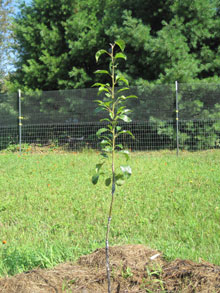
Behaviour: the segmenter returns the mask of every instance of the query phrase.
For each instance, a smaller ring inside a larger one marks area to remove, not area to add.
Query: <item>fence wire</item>
[[[135,140],[126,135],[119,138],[120,142],[127,148],[134,150],[148,150],[173,149],[177,148],[191,150],[201,150],[213,148],[220,148],[220,85],[188,84],[179,84],[176,91],[175,85],[162,85],[132,88],[125,94],[138,96],[138,99],[130,99],[127,104],[128,108],[132,110],[131,117],[132,123],[121,123],[122,128],[129,130],[134,134]],[[80,150],[86,147],[96,149],[100,148],[96,133],[99,128],[105,126],[99,120],[104,117],[102,112],[96,113],[97,104],[93,101],[104,98],[97,95],[97,89],[75,89],[71,90],[40,92],[29,94],[22,93],[20,101],[21,107],[21,114],[19,114],[19,103],[17,94],[10,94],[0,95],[0,149],[5,149],[21,143],[43,146],[55,145],[71,150]]]

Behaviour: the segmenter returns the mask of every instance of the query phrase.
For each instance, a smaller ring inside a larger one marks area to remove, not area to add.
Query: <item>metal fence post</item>
[[[21,108],[21,91],[19,88],[18,93],[18,101],[19,115],[18,119],[19,133],[19,151],[21,154],[21,149],[22,133],[22,123]]]
[[[176,88],[176,153],[178,157],[179,154],[179,115],[178,100],[178,83],[177,81],[175,82]]]

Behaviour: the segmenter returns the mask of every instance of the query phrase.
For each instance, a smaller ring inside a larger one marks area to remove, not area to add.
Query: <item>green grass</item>
[[[10,275],[36,267],[49,267],[68,260],[76,260],[80,255],[89,253],[98,248],[105,246],[104,240],[110,197],[110,188],[105,187],[102,181],[95,186],[90,182],[94,167],[99,159],[98,153],[88,151],[76,154],[34,154],[30,155],[6,154],[0,154],[0,275]],[[143,153],[132,153],[130,164],[133,170],[133,175],[124,186],[118,188],[114,207],[110,238],[110,245],[134,243],[141,243],[150,247],[161,250],[168,259],[180,258],[198,261],[202,259],[220,265],[220,170],[219,166],[220,158],[220,150],[195,153],[183,153],[177,158],[174,153],[167,152]],[[118,157],[118,163],[124,162],[123,157]],[[7,243],[3,244],[4,239]]]

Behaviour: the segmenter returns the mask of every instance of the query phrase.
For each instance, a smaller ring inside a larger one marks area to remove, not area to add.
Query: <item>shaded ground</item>
[[[110,248],[110,258],[112,270],[112,293],[139,292],[220,292],[220,266],[216,266],[206,262],[196,263],[186,260],[177,259],[171,262],[166,262],[161,253],[150,249],[142,245],[126,245],[124,246],[116,246]],[[58,293],[62,292],[101,293],[107,292],[107,288],[105,264],[105,249],[99,249],[89,255],[83,256],[75,263],[69,263],[61,264],[52,269],[36,269],[10,277],[0,279],[0,292],[5,293]]]

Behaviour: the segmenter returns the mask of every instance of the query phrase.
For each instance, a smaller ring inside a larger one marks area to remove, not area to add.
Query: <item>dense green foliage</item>
[[[111,177],[106,179],[106,186],[112,184],[112,201],[113,201],[115,189],[115,185],[122,185],[123,180],[131,175],[131,170],[130,166],[121,166],[121,172],[117,174],[115,167],[115,156],[117,149],[124,154],[127,161],[129,157],[129,152],[122,147],[124,145],[117,143],[121,136],[127,135],[134,136],[131,132],[122,128],[119,124],[121,122],[128,123],[132,121],[128,115],[132,112],[127,107],[127,101],[132,98],[137,98],[137,96],[131,95],[125,95],[129,89],[129,85],[128,81],[118,70],[118,60],[121,59],[128,60],[124,53],[125,43],[121,39],[110,45],[110,52],[103,49],[96,52],[96,60],[98,61],[101,55],[107,55],[109,62],[109,70],[98,69],[95,73],[97,74],[108,75],[110,82],[104,84],[102,83],[96,83],[92,86],[98,86],[98,94],[105,93],[104,98],[100,100],[96,100],[98,107],[96,108],[96,112],[104,112],[105,114],[104,118],[100,119],[100,122],[105,122],[105,127],[100,128],[96,133],[99,138],[101,138],[101,149],[102,163],[96,165],[96,173],[93,177],[92,182],[96,184],[101,174],[103,175],[102,168],[105,163],[105,159],[108,159],[108,155],[111,155],[112,163],[111,167],[112,173]],[[118,89],[117,86],[119,82],[123,82],[125,86]],[[120,48],[120,52],[116,51]],[[111,218],[110,214],[109,218]]]
[[[150,0],[125,1],[109,0],[104,1],[98,0],[33,0],[30,6],[22,5],[20,14],[15,17],[14,26],[14,37],[16,41],[16,49],[19,59],[16,65],[17,71],[11,78],[10,89],[32,89],[51,90],[55,89],[89,87],[94,79],[95,62],[94,54],[101,47],[106,48],[116,37],[126,40],[128,61],[122,68],[131,85],[142,85],[148,83],[173,83],[176,79],[180,82],[190,82],[203,79],[207,81],[218,81],[220,59],[219,51],[220,27],[219,9],[220,5],[220,0],[189,0],[181,1],[173,0],[165,1],[159,0],[152,4]]]
[[[11,0],[0,0],[0,91],[2,90],[3,84],[3,80],[5,73],[6,60],[8,61],[9,59],[7,55],[8,52],[7,51],[9,44],[8,42],[9,38],[10,25],[9,20],[9,15],[12,10],[12,8],[10,6]]]
[[[126,43],[127,62],[120,61],[120,68],[131,87],[139,86],[135,93],[140,98],[136,104],[132,104],[128,107],[133,110],[133,120],[146,120],[154,123],[149,132],[154,133],[155,143],[166,141],[168,148],[175,143],[175,97],[174,80],[183,83],[189,83],[200,82],[206,86],[186,86],[186,94],[179,93],[180,107],[180,120],[185,120],[180,123],[181,140],[187,148],[200,149],[202,144],[208,147],[219,147],[220,135],[219,116],[219,88],[206,85],[208,83],[218,83],[220,57],[219,53],[220,35],[220,20],[219,16],[220,0],[191,0],[181,1],[173,0],[165,1],[159,0],[152,4],[152,1],[132,0],[125,1],[107,0],[58,0],[33,0],[31,5],[21,4],[21,12],[15,16],[13,27],[14,45],[18,58],[16,65],[16,72],[11,75],[8,87],[9,91],[16,92],[19,88],[26,93],[37,90],[47,90],[79,88],[88,88],[99,79],[94,73],[96,66],[94,55],[99,48],[105,48],[116,39],[124,39]],[[31,109],[40,113],[51,113],[56,106],[56,117],[67,116],[69,110],[79,112],[83,109],[89,118],[91,113],[86,100],[76,93],[70,98],[69,94],[63,95],[59,93],[59,99],[66,102],[65,106],[58,104],[54,105],[53,94],[41,97],[36,94],[24,98],[22,102],[23,109]],[[14,121],[16,104],[11,99],[3,96],[0,99],[0,113],[4,114]],[[208,125],[196,124],[188,119],[213,119],[213,123]],[[166,84],[171,83],[173,89],[171,94],[164,88],[153,88],[152,84]],[[34,115],[24,113],[26,124]],[[203,135],[209,131],[213,136],[211,140]],[[106,68],[107,64],[103,59],[99,68]],[[102,82],[108,81],[104,76]],[[168,125],[163,121],[169,120]],[[8,141],[12,139],[8,136]]]
[[[94,152],[90,152],[74,154],[56,154],[52,153],[27,155],[31,148],[27,148],[25,155],[10,154],[0,155],[0,220],[1,224],[0,235],[0,275],[13,274],[36,267],[51,267],[58,263],[75,259],[105,245],[103,237],[105,232],[105,216],[109,205],[105,195],[110,190],[103,184],[93,187],[89,181],[92,174],[92,167],[100,156]],[[118,188],[117,207],[114,212],[114,218],[111,231],[111,245],[134,244],[140,243],[163,252],[166,257],[173,258],[191,259],[197,261],[201,258],[206,261],[220,265],[219,243],[220,233],[220,200],[219,193],[220,171],[219,165],[220,155],[218,150],[198,153],[181,153],[177,161],[175,154],[162,152],[146,153],[133,153],[131,163],[133,174],[124,187]],[[117,159],[118,164],[123,163],[124,159],[120,155]],[[1,243],[5,240],[6,244]]]

